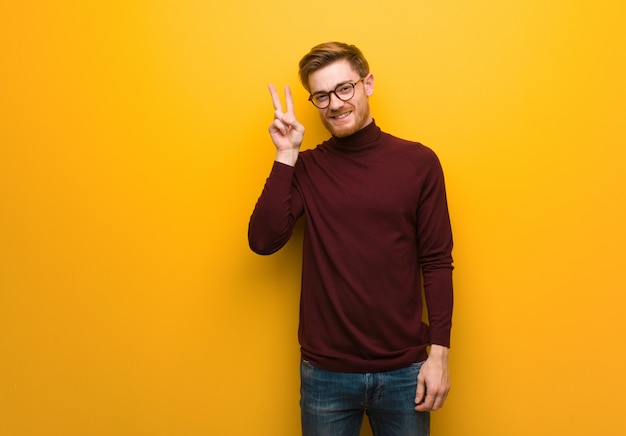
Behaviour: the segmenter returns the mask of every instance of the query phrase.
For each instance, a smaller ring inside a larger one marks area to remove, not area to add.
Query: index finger
[[[273,84],[269,84],[268,86],[272,99],[274,109],[279,111],[281,112],[283,111],[282,104],[282,103],[275,88]]]

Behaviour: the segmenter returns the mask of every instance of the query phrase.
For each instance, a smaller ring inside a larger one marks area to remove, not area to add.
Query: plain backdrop
[[[255,256],[247,246],[247,222],[275,155],[267,131],[273,112],[267,84],[293,87],[297,116],[307,128],[304,148],[313,147],[327,136],[297,79],[297,61],[315,44],[333,39],[357,44],[368,58],[377,83],[370,103],[377,123],[387,132],[428,145],[438,153],[445,171],[455,240],[455,308],[451,358],[452,388],[446,407],[432,416],[434,436],[625,435],[624,374],[626,279],[624,274],[626,159],[626,8],[622,1],[510,0],[293,2],[289,1],[23,1],[0,4],[0,434],[8,436],[300,435],[297,326],[302,227],[284,250],[270,257]]]

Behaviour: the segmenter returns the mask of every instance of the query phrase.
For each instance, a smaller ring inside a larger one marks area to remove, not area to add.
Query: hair
[[[300,60],[299,67],[299,77],[302,84],[306,90],[310,92],[310,87],[308,81],[310,74],[339,60],[346,59],[362,78],[369,74],[369,67],[368,63],[360,49],[355,46],[339,42],[327,42],[315,46]]]

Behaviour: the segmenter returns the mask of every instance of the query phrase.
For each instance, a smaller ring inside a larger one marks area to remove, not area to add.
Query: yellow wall
[[[624,371],[626,283],[624,271],[626,160],[626,8],[621,0],[587,2],[566,0],[341,2],[243,1],[23,1],[0,4],[0,435],[246,435],[289,436],[299,434],[297,320],[300,242],[296,240],[274,257],[258,257],[247,250],[247,220],[271,165],[274,151],[266,132],[273,113],[266,83],[294,86],[297,114],[307,127],[306,146],[311,147],[326,136],[295,75],[298,58],[315,43],[335,39],[358,44],[368,57],[377,81],[372,106],[378,124],[391,133],[426,143],[438,152],[446,172],[455,237],[456,289],[452,365],[453,388],[446,408],[433,416],[434,435],[625,435]]]

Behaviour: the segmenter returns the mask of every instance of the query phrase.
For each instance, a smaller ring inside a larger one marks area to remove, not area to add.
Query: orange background
[[[626,159],[626,8],[622,1],[573,2],[564,0],[343,2],[173,1],[26,1],[0,3],[0,435],[244,435],[291,436],[299,433],[297,316],[301,245],[297,237],[281,252],[271,257],[255,256],[247,248],[247,222],[274,158],[267,130],[273,114],[266,84],[293,86],[298,117],[307,128],[305,147],[312,147],[327,136],[297,79],[297,61],[313,45],[330,39],[358,44],[369,59],[377,84],[371,103],[376,122],[387,132],[425,143],[437,152],[444,166],[455,235],[456,292],[452,360],[453,388],[445,409],[433,415],[433,435],[625,435],[624,374],[626,279],[624,274]]]

